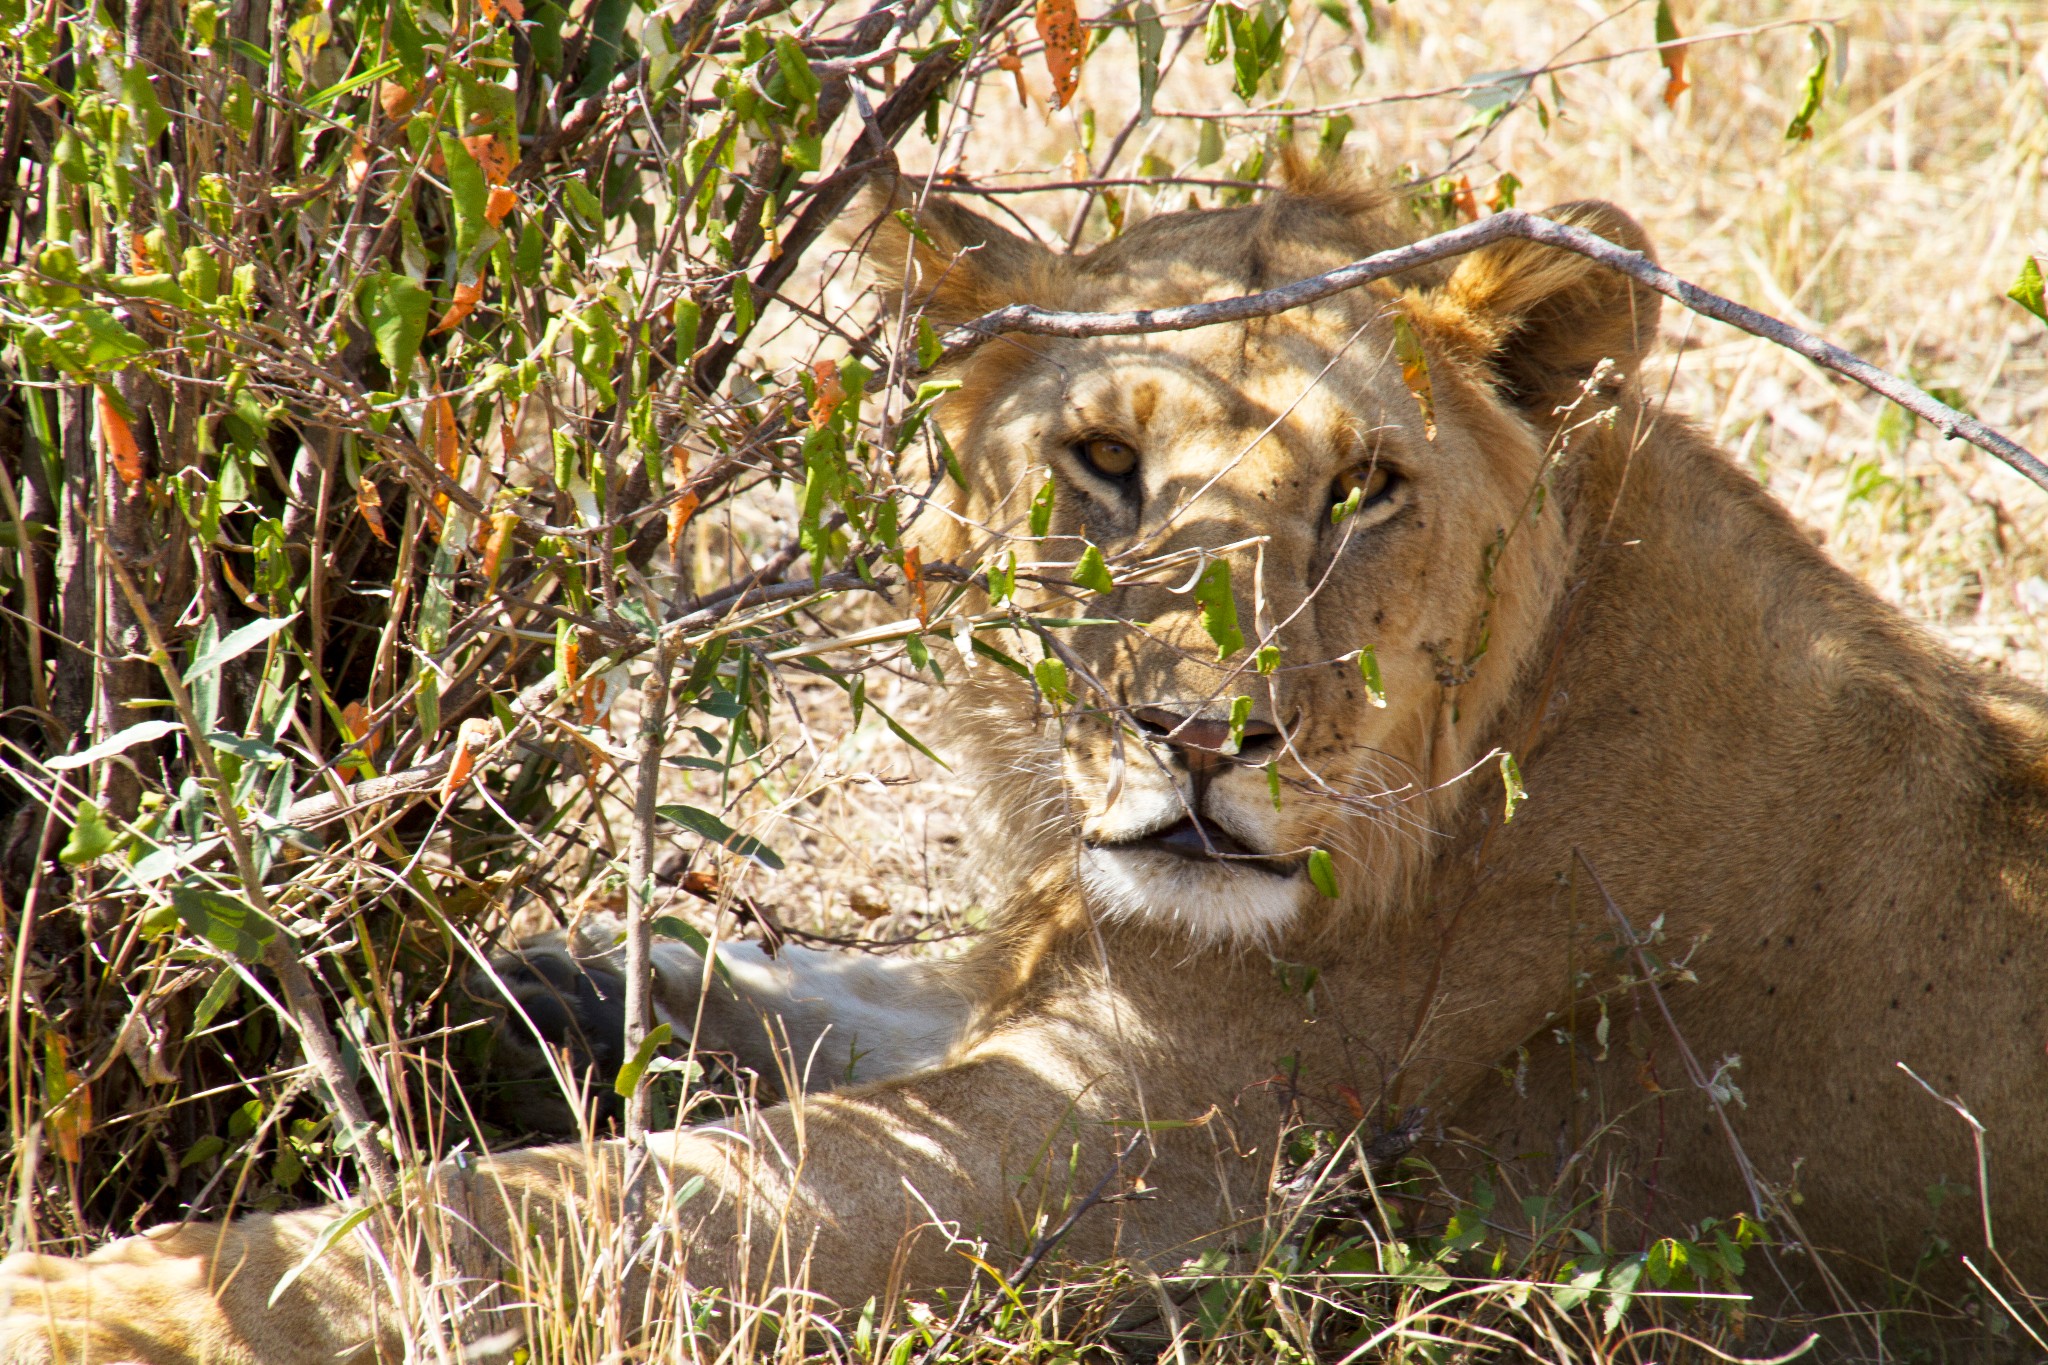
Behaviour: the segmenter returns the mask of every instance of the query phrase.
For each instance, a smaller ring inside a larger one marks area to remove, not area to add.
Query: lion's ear
[[[1571,402],[1605,359],[1613,362],[1607,387],[1617,387],[1633,375],[1656,335],[1661,297],[1620,273],[1573,253],[1515,238],[1464,256],[1443,286],[1422,302],[1421,318],[1444,338],[1481,358],[1497,377],[1504,395],[1536,416],[1547,415],[1557,405]],[[1652,254],[1646,232],[1629,216],[1609,203],[1588,201],[1556,206],[1542,216],[1585,229],[1629,250]]]
[[[891,297],[904,298],[938,326],[954,325],[1017,301],[1047,302],[1056,258],[1040,246],[1010,232],[948,198],[933,195],[917,208],[906,186],[898,182],[868,196],[873,231],[865,253],[866,264],[880,288]]]

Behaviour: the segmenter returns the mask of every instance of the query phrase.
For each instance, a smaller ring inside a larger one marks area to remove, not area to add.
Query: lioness
[[[722,1043],[767,1058],[758,1005],[823,1085],[743,1131],[685,1130],[657,1138],[659,1215],[683,1226],[688,1279],[751,1297],[790,1282],[851,1306],[892,1288],[956,1282],[1030,1244],[1124,1155],[1153,1195],[1076,1221],[1063,1255],[1172,1260],[1261,1205],[1288,1106],[1425,1105],[1438,1126],[1508,1156],[1555,1163],[1601,1115],[1641,1138],[1634,1211],[1658,1228],[1765,1206],[1781,1234],[1837,1250],[1840,1281],[1912,1265],[1931,1227],[1961,1251],[1982,1244],[1979,1210],[1962,1197],[1931,1213],[1923,1190],[1976,1172],[1969,1131],[1900,1068],[1966,1103],[1987,1129],[1992,1217],[2013,1270],[2048,1285],[2048,1133],[2048,710],[2040,693],[1965,666],[1833,565],[1749,477],[1636,386],[1659,300],[1579,258],[1514,242],[1469,255],[1439,277],[1359,290],[1262,321],[1139,338],[989,341],[961,362],[943,421],[971,481],[926,556],[972,560],[986,528],[1015,529],[1049,468],[1057,491],[1042,563],[1073,563],[1085,537],[1115,558],[1186,552],[1174,574],[1135,574],[1087,611],[1143,625],[1077,628],[1065,644],[1073,701],[1055,710],[994,666],[966,685],[957,725],[985,774],[991,848],[1015,890],[994,928],[957,963],[914,967],[738,952],[706,1007]],[[79,1262],[19,1255],[5,1262],[5,1359],[323,1362],[356,1347],[396,1355],[406,1327],[369,1222],[328,1246],[269,1304],[345,1211],[335,1208],[133,1237]],[[883,219],[878,255],[941,323],[1017,300],[1106,311],[1231,296],[1314,274],[1402,239],[1386,196],[1328,179],[1243,208],[1160,216],[1086,256],[1054,256],[947,202],[930,207],[916,242]],[[581,1202],[617,1184],[617,1145],[523,1151],[423,1176],[418,1193],[452,1208],[444,1260],[487,1280],[578,1235]],[[1608,1046],[1585,995],[1652,966],[1631,948],[1656,925],[1696,980],[1661,973],[1641,1047]],[[1215,546],[1227,551],[1244,647],[1222,659],[1189,588]],[[697,1019],[700,964],[678,951],[661,974],[664,1013],[682,1025]],[[1633,249],[1642,231],[1609,205],[1552,211]],[[1530,794],[1509,821],[1496,750],[1514,754]],[[1426,358],[1427,408],[1402,371],[1410,335]],[[481,1337],[517,1319],[478,1314],[463,1329]],[[1252,708],[1233,744],[1234,698]]]

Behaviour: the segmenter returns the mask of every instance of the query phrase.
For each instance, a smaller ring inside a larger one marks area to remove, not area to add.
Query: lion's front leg
[[[728,1054],[785,1093],[816,1091],[908,1074],[943,1061],[966,1025],[971,1006],[951,964],[787,945],[773,955],[748,942],[720,944],[715,970],[686,944],[655,944],[653,995],[657,1017],[701,1051]],[[624,999],[623,950],[602,930],[571,940],[558,934],[528,941],[472,979],[472,994],[511,1005],[500,1029],[499,1075],[546,1076],[549,1067],[534,1045],[567,1051],[573,1070],[589,1072],[597,1090],[605,1091],[623,1059]],[[542,1126],[567,1133],[575,1124],[559,1116]],[[547,1102],[536,1094],[526,1104]]]

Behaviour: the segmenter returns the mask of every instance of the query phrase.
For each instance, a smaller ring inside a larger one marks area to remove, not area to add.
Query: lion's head
[[[1083,591],[1052,614],[1121,620],[1059,632],[1072,703],[1048,708],[1029,686],[986,666],[969,690],[964,747],[984,764],[995,843],[1011,864],[1074,856],[1097,912],[1180,925],[1200,939],[1272,933],[1318,902],[1324,849],[1343,905],[1368,911],[1391,903],[1469,784],[1457,780],[1503,742],[1502,711],[1536,661],[1569,571],[1574,499],[1591,449],[1627,444],[1610,417],[1655,329],[1656,297],[1574,255],[1514,242],[1468,256],[1438,277],[1359,289],[1272,318],[1177,333],[1073,340],[1015,336],[987,341],[962,362],[940,418],[968,475],[943,528],[927,533],[927,557],[987,563],[1013,548],[1027,580],[1034,560],[1063,581],[1091,541],[1119,579],[1106,595]],[[918,235],[883,224],[873,258],[935,323],[955,323],[1016,300],[1070,310],[1125,310],[1230,297],[1293,281],[1400,243],[1388,195],[1298,173],[1293,188],[1252,207],[1158,216],[1088,255],[1055,255],[946,200],[927,206]],[[1243,645],[1222,657],[1195,587],[1214,560],[1224,559]],[[1610,206],[1586,203],[1556,211],[1631,248],[1644,245],[1637,225]],[[1028,507],[1051,480],[1050,535],[1030,538]],[[1431,412],[1424,411],[1411,338],[1420,340]]]

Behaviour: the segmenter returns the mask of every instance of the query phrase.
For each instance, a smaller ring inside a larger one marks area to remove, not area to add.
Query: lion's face
[[[1180,924],[1201,938],[1270,933],[1328,891],[1315,850],[1325,851],[1340,899],[1362,906],[1384,905],[1416,863],[1463,773],[1487,754],[1502,704],[1540,639],[1563,575],[1567,538],[1557,498],[1561,443],[1505,393],[1455,279],[1430,298],[1362,290],[1252,324],[1140,337],[990,342],[967,367],[947,424],[973,484],[959,506],[954,555],[975,558],[1003,545],[1060,580],[1093,543],[1120,580],[1106,595],[1084,590],[1046,614],[1115,620],[1058,633],[1072,701],[1041,715],[1025,758],[1007,736],[1008,771],[990,775],[1017,837],[1032,824],[1078,854],[1081,875],[1099,912]],[[962,313],[1011,296],[1107,311],[1231,296],[1314,274],[1388,244],[1376,217],[1296,199],[1291,209],[1174,215],[1080,261],[1037,261],[1030,280],[990,281]],[[1397,356],[1397,318],[1428,350],[1430,417]],[[1242,645],[1224,654],[1216,638],[1215,560],[1223,560]],[[1024,507],[1051,480],[1050,535],[1029,540]],[[1024,247],[1012,241],[991,252],[993,268]]]

